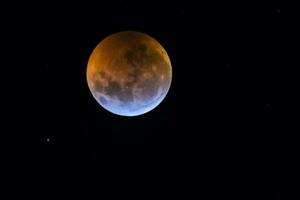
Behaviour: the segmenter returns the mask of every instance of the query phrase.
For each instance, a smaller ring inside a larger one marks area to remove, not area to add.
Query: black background
[[[285,114],[288,108],[284,106],[283,100],[287,92],[283,82],[287,79],[283,64],[284,60],[282,13],[280,6],[275,4],[233,3],[226,2],[210,4],[192,1],[49,1],[43,11],[46,15],[46,25],[43,30],[46,36],[46,54],[39,68],[37,77],[41,89],[37,89],[35,129],[26,136],[15,136],[23,139],[24,146],[31,149],[22,154],[22,165],[34,164],[39,177],[38,182],[45,191],[45,195],[76,197],[84,199],[131,199],[135,197],[139,199],[244,199],[292,199],[289,191],[292,174],[293,160],[292,130],[289,125],[291,122]],[[166,98],[156,109],[142,116],[126,118],[114,115],[101,108],[93,98],[88,88],[86,80],[86,67],[89,56],[96,45],[104,38],[113,33],[126,30],[132,30],[147,33],[159,41],[167,51],[171,59],[173,70],[173,78],[170,90]],[[17,149],[14,154],[19,155],[22,149]]]

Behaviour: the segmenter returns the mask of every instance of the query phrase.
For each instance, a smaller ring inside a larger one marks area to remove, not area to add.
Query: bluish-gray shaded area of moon
[[[107,110],[115,114],[123,116],[137,116],[148,112],[152,110],[160,104],[165,97],[167,93],[167,92],[160,89],[155,96],[150,99],[146,100],[140,100],[136,99],[130,102],[123,102],[117,98],[111,98],[111,97],[104,94],[99,93],[95,92],[95,98],[100,105]]]

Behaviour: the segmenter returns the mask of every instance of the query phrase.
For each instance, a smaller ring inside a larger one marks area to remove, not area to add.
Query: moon
[[[172,68],[169,56],[166,51],[159,42],[152,37],[143,33],[132,31],[123,31],[111,35],[102,40],[95,48],[89,58],[86,73],[88,86],[94,98],[103,108],[112,113],[123,116],[135,116],[144,114],[152,110],[160,104],[166,96],[170,87],[172,79]]]

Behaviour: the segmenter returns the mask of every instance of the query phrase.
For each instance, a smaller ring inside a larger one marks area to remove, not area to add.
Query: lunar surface
[[[160,104],[167,94],[171,84],[172,76],[172,69],[170,60],[164,48],[153,38],[143,33],[129,31],[125,31],[110,35],[98,44],[92,53],[89,59],[87,69],[87,80],[89,88],[93,96],[100,105],[107,110],[115,114],[125,116],[135,116],[143,114],[150,111]]]

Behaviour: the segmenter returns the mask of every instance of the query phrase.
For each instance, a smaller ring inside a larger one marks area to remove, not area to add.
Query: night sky
[[[28,133],[24,143],[30,146],[34,159],[27,161],[23,155],[23,162],[36,162],[46,195],[55,195],[54,199],[79,197],[83,199],[144,199],[239,199],[244,200],[263,199],[290,200],[289,185],[292,146],[287,117],[282,114],[286,111],[282,101],[285,91],[281,81],[285,78],[283,72],[282,11],[279,5],[268,4],[216,2],[209,4],[198,1],[81,1],[47,1],[46,14],[46,58],[39,70],[42,89],[37,91],[39,98],[37,119],[34,133]],[[167,51],[171,60],[173,72],[172,84],[167,96],[159,106],[147,114],[135,117],[121,117],[108,112],[95,101],[88,88],[86,78],[86,70],[88,59],[92,51],[99,42],[110,34],[126,30],[130,30],[143,32],[155,38]]]

